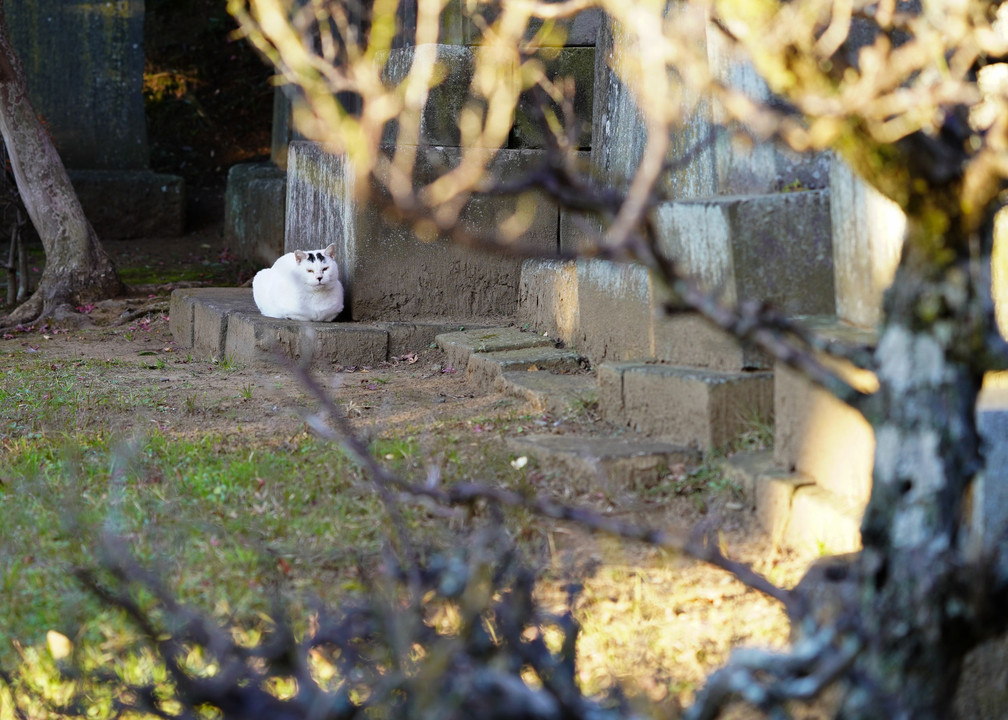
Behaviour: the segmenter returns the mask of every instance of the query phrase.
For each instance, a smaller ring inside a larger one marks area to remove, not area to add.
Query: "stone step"
[[[726,463],[726,474],[740,485],[754,508],[757,519],[774,540],[775,545],[784,546],[801,553],[819,555],[852,552],[860,549],[860,524],[865,506],[815,484],[811,477],[783,469],[774,462],[772,450],[755,453],[741,453],[731,456]]]
[[[309,360],[314,367],[351,366],[367,366],[429,347],[437,336],[468,323],[451,319],[440,319],[391,322],[356,323],[340,322],[330,323],[294,321],[263,317],[254,303],[251,290],[246,288],[200,288],[175,290],[172,294],[169,315],[169,326],[178,345],[200,356],[250,363],[275,363],[280,356],[292,360]]]
[[[573,350],[556,347],[554,341],[547,337],[523,331],[515,327],[499,327],[478,329],[448,333],[437,336],[436,343],[445,353],[448,364],[458,369],[465,367],[468,380],[478,387],[485,390],[493,389],[498,379],[503,373],[522,371],[546,371],[552,373],[575,373],[584,369],[584,361],[581,355]]]
[[[554,347],[555,343],[550,338],[513,327],[494,327],[449,332],[436,336],[435,341],[445,354],[447,364],[459,370],[467,367],[470,356],[474,353],[497,352],[501,351],[534,348]]]
[[[706,450],[723,447],[745,431],[754,419],[765,420],[773,416],[773,374],[769,372],[723,372],[651,363],[628,362],[603,364],[598,367],[599,407],[604,418],[617,424],[630,426],[637,431]]]
[[[512,438],[508,441],[509,447],[515,454],[535,457],[539,463],[548,469],[558,469],[567,474],[565,486],[577,492],[599,492],[612,496],[643,489],[667,475],[671,466],[696,463],[701,455],[694,449],[675,444],[655,441],[594,437],[578,435],[529,435]]]
[[[531,374],[537,371],[552,373],[576,373],[583,369],[583,357],[574,350],[551,347],[535,347],[471,354],[466,367],[467,379],[479,388],[486,390],[494,388],[498,378],[507,372],[524,371]]]
[[[801,373],[780,362],[775,366],[774,411],[775,433],[775,460],[780,466],[810,477],[823,488],[856,502],[866,503],[870,490],[875,445],[872,428],[862,414],[841,401],[828,391],[816,385]],[[831,317],[801,318],[801,322],[832,349],[843,350],[849,347],[866,353],[875,343],[874,332],[849,325]],[[878,383],[870,372],[858,369],[848,362],[821,355],[821,360],[858,387],[870,393]]]
[[[563,416],[575,413],[598,402],[598,385],[593,375],[583,373],[573,374],[558,374],[549,372],[505,371],[495,380],[494,389],[505,394],[522,399],[535,411],[549,413],[556,416]]]

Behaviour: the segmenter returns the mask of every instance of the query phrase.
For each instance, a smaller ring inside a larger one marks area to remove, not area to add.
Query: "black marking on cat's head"
[[[316,260],[315,254],[310,252],[307,256],[308,261],[314,263]]]

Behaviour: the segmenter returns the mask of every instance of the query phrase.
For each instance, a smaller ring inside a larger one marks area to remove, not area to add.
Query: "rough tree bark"
[[[46,257],[46,264],[37,289],[31,298],[12,312],[7,319],[8,324],[23,323],[55,312],[63,306],[75,307],[88,302],[121,294],[124,286],[111,259],[103,249],[95,232],[85,216],[61,159],[29,99],[24,69],[11,44],[6,25],[3,0],[0,0],[0,133],[7,148],[17,187],[30,218],[42,241]]]
[[[889,173],[860,166],[870,181],[899,200],[909,219],[900,266],[885,301],[885,312],[875,359],[881,390],[862,407],[875,429],[876,447],[872,494],[862,525],[863,550],[853,565],[860,601],[848,621],[865,646],[855,663],[854,689],[846,698],[842,717],[948,718],[965,654],[980,642],[1004,631],[1008,618],[996,609],[996,599],[1004,594],[1003,583],[989,571],[991,558],[979,557],[967,531],[969,491],[985,467],[974,414],[985,371],[1005,367],[1004,343],[997,329],[989,283],[998,192],[992,190],[981,203],[971,202],[963,174],[968,163],[968,139],[947,126],[942,134],[943,152],[922,153],[919,141],[934,142],[920,134],[890,149]],[[852,159],[863,159],[874,150],[867,145]],[[988,476],[1005,472],[999,468],[987,468]]]

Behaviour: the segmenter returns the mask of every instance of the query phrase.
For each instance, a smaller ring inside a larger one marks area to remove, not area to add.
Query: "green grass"
[[[182,597],[213,603],[226,597],[233,607],[262,607],[262,590],[280,565],[290,584],[307,588],[326,578],[332,580],[346,568],[332,567],[320,574],[316,564],[331,548],[351,546],[364,554],[377,550],[382,537],[374,517],[382,512],[373,494],[360,487],[356,469],[339,449],[308,438],[296,447],[255,448],[214,436],[184,441],[155,434],[140,442],[125,443],[97,435],[61,439],[49,438],[7,442],[0,466],[0,527],[4,528],[0,551],[4,559],[0,585],[8,601],[0,610],[0,627],[19,628],[20,635],[36,642],[48,628],[69,631],[68,625],[83,621],[95,608],[85,605],[66,577],[69,564],[90,561],[97,534],[104,527],[131,541],[133,551],[143,559],[154,560],[171,576],[178,577]],[[69,612],[69,604],[85,612]]]
[[[339,447],[305,435],[266,441],[211,431],[194,437],[175,435],[146,422],[135,437],[125,430],[140,411],[185,414],[214,413],[214,399],[196,390],[144,381],[150,358],[55,361],[17,349],[0,361],[0,552],[0,636],[16,638],[24,649],[43,647],[47,631],[55,630],[88,646],[128,641],[132,634],[123,618],[108,613],[71,578],[72,566],[92,563],[103,532],[110,531],[128,543],[130,552],[169,579],[183,600],[213,611],[250,617],[271,609],[274,587],[295,598],[329,598],[357,582],[355,563],[361,558],[376,558],[390,528],[376,492]],[[405,428],[372,440],[374,456],[408,478],[421,479],[432,461],[444,464],[446,479],[460,477],[475,457],[486,480],[517,478],[507,454],[485,441],[521,427],[529,419],[509,414],[449,423],[448,433],[432,437],[429,428]],[[409,529],[421,528],[424,543],[448,542],[450,530],[420,509],[404,508],[401,516]],[[13,644],[0,642],[0,668],[17,660]],[[255,386],[238,387],[238,399],[252,400]],[[436,457],[433,450],[447,435],[446,452]],[[228,371],[227,361],[214,367]]]

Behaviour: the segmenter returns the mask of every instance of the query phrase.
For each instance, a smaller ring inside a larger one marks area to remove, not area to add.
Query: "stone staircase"
[[[593,372],[585,371],[585,360],[569,349],[558,349],[550,338],[511,327],[499,327],[441,334],[435,340],[453,366],[465,370],[470,382],[484,391],[495,390],[529,401],[533,407],[560,414],[579,403],[597,401],[599,413],[617,427],[627,425],[634,429],[633,438],[541,435],[512,440],[513,450],[536,456],[542,464],[569,468],[572,475],[588,485],[578,490],[629,491],[678,463],[696,463],[704,450],[721,448],[744,431],[744,409],[769,403],[806,408],[807,394],[821,392],[796,376],[783,389],[783,397],[775,397],[773,372],[733,373],[651,363],[603,363]],[[778,544],[811,554],[849,551],[858,548],[860,517],[864,507],[861,499],[818,482],[812,475],[790,469],[789,456],[802,446],[796,441],[789,447],[734,455],[726,461],[725,473],[740,486],[759,520]],[[804,417],[784,410],[780,419],[795,424],[791,435],[803,435]],[[853,412],[834,399],[834,412]],[[520,357],[522,369],[516,371],[513,359]]]
[[[840,552],[855,549],[859,542],[858,527],[864,499],[851,492],[851,478],[871,472],[871,429],[859,416],[785,367],[771,371],[731,372],[640,362],[603,363],[594,369],[575,349],[560,347],[554,339],[510,325],[452,319],[375,322],[308,323],[262,317],[248,289],[238,288],[177,289],[171,297],[170,326],[178,344],[198,355],[244,363],[274,363],[280,358],[307,362],[318,369],[372,365],[434,343],[445,353],[445,364],[457,368],[477,391],[503,393],[525,402],[530,409],[560,417],[594,407],[617,433],[574,435],[537,434],[511,439],[513,452],[536,457],[541,464],[568,472],[579,491],[621,496],[654,482],[676,465],[698,463],[704,451],[721,448],[745,430],[745,408],[775,406],[777,443],[772,451],[731,456],[724,470],[740,486],[765,529],[782,545],[811,553]],[[847,437],[839,448],[830,431]],[[809,413],[822,415],[817,423]]]
[[[456,319],[412,320],[365,323],[311,323],[263,317],[254,303],[251,289],[239,288],[176,289],[171,296],[169,325],[177,344],[199,356],[230,360],[242,363],[276,362],[278,358],[307,362],[314,367],[341,367],[369,366],[430,345],[437,335],[463,327],[486,327],[487,323]]]

